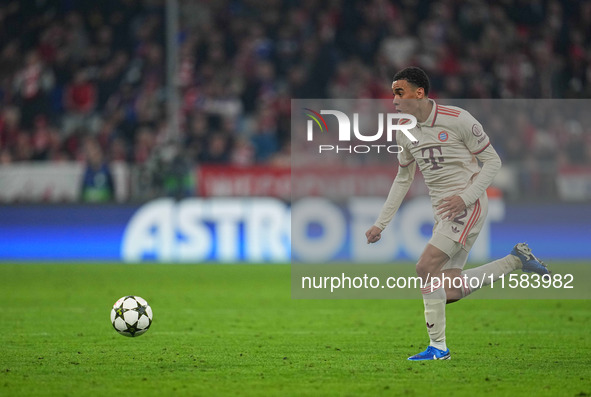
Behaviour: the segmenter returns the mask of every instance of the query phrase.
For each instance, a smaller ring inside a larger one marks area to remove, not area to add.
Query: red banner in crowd
[[[591,167],[587,166],[569,166],[560,168],[557,177],[557,186],[560,199],[566,201],[587,201],[591,200]]]
[[[198,194],[203,197],[230,196],[248,197],[263,196],[276,197],[287,200],[294,198],[313,196],[344,199],[357,196],[387,196],[396,173],[397,166],[383,167],[372,166],[344,168],[338,167],[315,169],[298,169],[293,171],[288,168],[277,168],[262,166],[243,167],[225,166],[210,166],[199,166],[197,173]],[[414,190],[411,195],[425,192],[422,184],[413,184]]]
[[[290,189],[291,179],[290,168],[277,168],[260,166],[242,167],[228,166],[206,165],[198,167],[197,174],[197,181],[198,195],[205,197],[228,196],[250,197],[263,196],[269,196],[289,199],[291,193]]]

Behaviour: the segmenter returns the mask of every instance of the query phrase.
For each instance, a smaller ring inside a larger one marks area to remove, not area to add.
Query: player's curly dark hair
[[[418,88],[420,87],[424,89],[425,96],[429,94],[430,84],[429,79],[426,73],[421,69],[417,67],[408,67],[403,69],[396,73],[394,77],[393,81],[400,80],[405,80],[409,83],[412,84]]]

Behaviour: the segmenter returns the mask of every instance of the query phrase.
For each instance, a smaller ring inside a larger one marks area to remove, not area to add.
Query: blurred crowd
[[[166,121],[166,91],[165,0],[104,0],[100,1],[42,0],[27,2],[11,0],[0,3],[0,162],[85,160],[88,139],[95,142],[108,160],[144,164],[162,156],[159,150],[173,146],[186,164],[217,164],[289,166],[290,159],[290,98],[389,98],[392,75],[407,65],[420,66],[430,74],[433,98],[591,98],[591,1],[543,0],[457,1],[391,0],[180,0],[179,69],[176,77],[181,101],[180,134],[171,131]],[[582,130],[556,140],[563,150],[574,150],[577,156],[563,156],[566,163],[591,164],[591,152],[579,149],[581,144],[590,146],[591,126],[582,126]],[[516,127],[509,138],[536,158],[544,159],[543,151],[537,154],[536,131]],[[510,161],[515,154],[508,150],[502,151]],[[500,141],[498,147],[510,147],[507,142]]]

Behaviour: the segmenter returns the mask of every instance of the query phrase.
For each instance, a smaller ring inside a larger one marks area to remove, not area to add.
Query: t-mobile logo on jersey
[[[423,148],[421,149],[421,153],[424,157],[426,151],[430,155],[426,158],[424,158],[425,163],[431,163],[432,167],[429,169],[434,170],[443,168],[437,164],[443,162],[444,162],[444,157],[441,156],[442,152],[441,145],[437,145],[439,146],[434,146]],[[435,151],[439,152],[440,157],[435,157]]]
[[[395,137],[395,131],[400,131],[409,139],[414,143],[419,141],[408,131],[418,125],[415,116],[409,114],[399,113],[378,113],[378,130],[376,133],[367,135],[361,133],[359,126],[359,113],[353,113],[353,121],[352,125],[349,117],[343,112],[336,110],[320,110],[320,113],[316,112],[311,109],[305,108],[309,113],[305,113],[311,119],[307,121],[307,141],[314,141],[314,123],[316,123],[322,134],[328,132],[328,127],[323,115],[330,115],[335,116],[338,124],[338,142],[351,142],[352,138],[352,133],[357,140],[364,142],[375,142],[381,139],[385,129],[387,142],[393,142]],[[349,145],[342,146],[336,145],[320,144],[318,147],[319,153],[327,152],[344,153],[365,153],[386,151],[395,154],[402,152],[403,148],[399,145],[386,145],[382,144],[362,145]]]

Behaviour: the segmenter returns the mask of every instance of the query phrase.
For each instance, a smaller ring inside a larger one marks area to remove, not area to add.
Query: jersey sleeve
[[[493,146],[489,144],[476,156],[483,164],[480,171],[468,189],[460,195],[466,206],[472,205],[486,190],[490,186],[502,165],[501,161]]]
[[[398,172],[391,187],[389,194],[375,223],[373,225],[377,227],[381,230],[384,230],[393,218],[409,190],[414,178],[416,167],[416,163],[413,161],[406,167],[399,166]]]
[[[490,144],[490,141],[482,126],[472,115],[465,111],[463,111],[459,122],[460,124],[458,128],[464,143],[468,149],[472,154],[477,155],[484,151]]]
[[[414,158],[408,149],[408,144],[410,142],[401,131],[397,131],[396,138],[396,142],[402,149],[398,154],[399,168],[390,190],[389,194],[374,225],[383,231],[390,222],[398,210],[408,191],[413,181],[416,169],[416,163]]]

